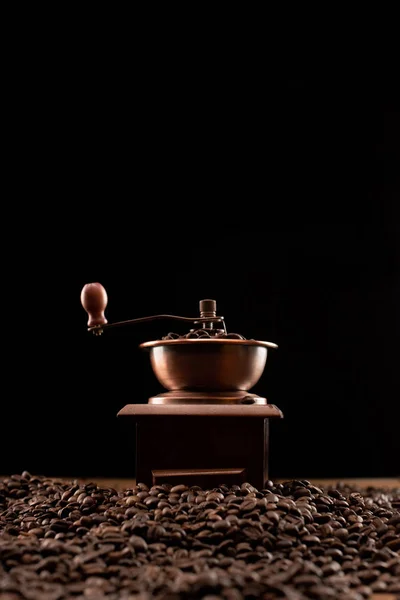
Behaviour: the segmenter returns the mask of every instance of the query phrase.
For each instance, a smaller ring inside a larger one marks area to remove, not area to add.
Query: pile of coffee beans
[[[182,340],[187,339],[199,339],[203,338],[220,339],[236,339],[245,340],[246,338],[240,334],[234,333],[227,333],[223,330],[220,329],[216,330],[199,329],[195,330],[190,330],[186,335],[180,335],[174,332],[170,332],[161,339],[165,340],[169,340],[178,339]]]
[[[301,600],[306,599],[365,600],[375,593],[400,595],[400,489],[386,490],[376,488],[358,489],[340,484],[322,489],[305,480],[280,483],[267,482],[265,489],[258,490],[248,483],[205,490],[198,487],[160,485],[149,488],[143,483],[122,491],[89,483],[53,479],[24,473],[0,480],[0,600],[57,600],[74,598],[147,600],[153,598],[172,600],[195,598],[233,600],[249,598]]]

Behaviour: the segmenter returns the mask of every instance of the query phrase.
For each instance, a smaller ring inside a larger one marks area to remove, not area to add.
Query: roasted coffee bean
[[[336,548],[329,548],[324,552],[324,556],[328,557],[332,557],[335,560],[339,560],[343,558],[343,553],[340,549]]]
[[[177,485],[173,487],[172,487],[170,491],[170,494],[182,494],[182,492],[184,492],[188,490],[188,487],[184,485]]]
[[[306,487],[302,487],[297,489],[296,489],[293,494],[294,498],[298,498],[304,496],[310,496],[312,495],[311,491],[307,488]]]
[[[257,500],[253,498],[246,500],[240,505],[240,511],[242,512],[251,511],[255,509],[257,505]]]
[[[293,582],[296,585],[301,587],[305,586],[309,586],[318,585],[319,581],[318,577],[314,575],[305,574],[303,575],[298,575],[294,577]]]
[[[273,503],[277,504],[279,501],[279,497],[276,495],[271,493],[267,493],[265,497],[265,499],[267,502],[268,503]]]
[[[129,542],[132,546],[136,552],[143,552],[147,551],[148,547],[148,546],[145,540],[138,536],[134,535],[129,538]]]
[[[397,534],[395,538],[391,540],[387,543],[387,547],[394,551],[400,551],[400,535]]]
[[[324,566],[322,566],[322,572],[323,576],[328,576],[336,574],[341,571],[341,565],[337,562],[333,560],[333,561]]]
[[[39,537],[39,538],[44,536],[45,532],[46,531],[42,528],[38,527],[33,527],[35,528],[30,529],[28,533],[33,536]]]
[[[218,492],[212,492],[206,496],[206,502],[214,501],[215,502],[219,503],[224,500],[224,496],[222,493]]]
[[[272,523],[277,524],[279,523],[280,517],[278,513],[274,511],[267,511],[266,515],[267,519],[271,521]]]
[[[325,524],[324,524],[319,528],[319,532],[320,536],[325,537],[331,536],[332,535],[334,530],[333,530],[332,526],[328,523]]]
[[[343,542],[348,539],[349,535],[349,533],[347,529],[344,528],[334,529],[333,535]]]
[[[313,521],[316,523],[321,524],[325,524],[330,522],[331,520],[331,515],[326,513],[322,514],[318,513],[314,513],[313,517]]]
[[[308,545],[320,544],[320,539],[318,536],[312,535],[306,535],[302,537],[302,542]]]

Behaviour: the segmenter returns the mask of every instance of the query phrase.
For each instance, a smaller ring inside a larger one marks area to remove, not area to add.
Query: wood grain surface
[[[389,489],[400,488],[400,478],[355,478],[333,479],[315,479],[313,478],[309,480],[314,484],[321,486],[335,485],[339,482],[358,486],[363,488],[374,487]],[[89,477],[82,478],[78,477],[64,478],[61,479],[77,479],[82,482],[94,482],[101,486],[115,488],[113,489],[121,490],[129,488],[135,485],[136,481],[132,478],[104,478],[95,476],[91,478]],[[287,480],[285,479],[280,479],[276,480],[281,482]]]

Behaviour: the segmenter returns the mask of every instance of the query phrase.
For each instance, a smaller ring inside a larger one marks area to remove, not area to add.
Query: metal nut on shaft
[[[200,316],[201,318],[206,317],[216,317],[216,301],[214,300],[208,299],[204,299],[199,302]]]

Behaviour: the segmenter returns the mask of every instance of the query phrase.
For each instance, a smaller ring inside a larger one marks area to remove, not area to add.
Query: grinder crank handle
[[[104,314],[108,299],[107,293],[104,287],[99,283],[89,283],[84,286],[81,293],[81,301],[82,305],[89,317],[87,325],[89,331],[99,334],[105,329],[120,326],[161,319],[169,319],[197,323],[219,322],[223,323],[225,330],[224,317],[216,317],[216,304],[214,300],[204,300],[200,301],[200,317],[196,317],[192,318],[173,315],[163,314],[144,317],[109,324]]]
[[[81,292],[81,303],[83,307],[88,314],[89,318],[87,324],[89,329],[95,327],[106,325],[108,322],[105,316],[104,312],[108,302],[108,297],[105,288],[99,283],[89,283],[84,286]]]

